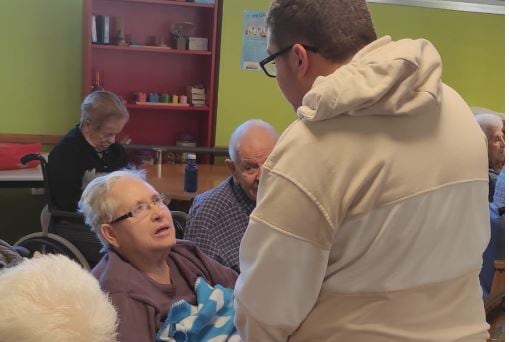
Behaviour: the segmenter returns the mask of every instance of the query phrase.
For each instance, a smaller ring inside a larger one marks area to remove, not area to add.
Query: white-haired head
[[[238,151],[243,138],[249,134],[255,131],[263,134],[268,137],[275,142],[279,137],[279,133],[268,123],[262,120],[258,119],[252,119],[243,123],[235,129],[230,138],[229,143],[229,155],[230,159],[234,162],[238,160]]]
[[[62,255],[43,255],[36,258],[28,259],[13,267],[4,269],[0,273],[0,294],[1,298],[0,321],[0,342],[91,342],[109,342],[116,341],[117,314],[107,295],[101,289],[97,280],[77,263]]]
[[[108,243],[102,234],[101,225],[104,223],[108,223],[113,220],[114,211],[118,208],[118,203],[108,195],[112,185],[124,177],[134,177],[145,181],[145,173],[143,170],[123,169],[93,179],[86,187],[83,192],[80,200],[78,204],[79,211],[84,215],[85,223],[90,226],[104,246],[109,247]]]

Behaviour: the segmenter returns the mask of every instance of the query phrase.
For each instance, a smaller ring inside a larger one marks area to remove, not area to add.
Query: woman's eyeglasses
[[[131,217],[134,218],[143,218],[147,216],[152,206],[163,207],[167,206],[171,201],[169,197],[164,194],[158,194],[154,195],[149,203],[145,202],[139,202],[134,209],[124,214],[109,222],[109,224],[114,224],[122,221]]]

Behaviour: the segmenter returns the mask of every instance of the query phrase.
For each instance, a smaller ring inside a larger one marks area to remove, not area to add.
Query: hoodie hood
[[[298,117],[311,121],[319,121],[329,119],[340,115],[359,116],[388,115],[410,115],[427,111],[431,107],[436,107],[441,100],[442,86],[441,82],[442,66],[441,59],[437,51],[429,41],[422,39],[413,40],[407,39],[392,41],[389,36],[385,36],[366,46],[357,53],[348,64],[342,66],[330,75],[317,77],[311,89],[303,98],[303,105],[297,109]]]

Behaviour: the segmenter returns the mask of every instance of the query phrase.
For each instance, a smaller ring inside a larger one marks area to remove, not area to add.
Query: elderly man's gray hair
[[[273,135],[277,141],[277,139],[279,136],[278,132],[268,123],[262,120],[258,119],[251,119],[238,126],[232,134],[230,138],[229,145],[229,156],[232,161],[237,162],[238,158],[238,154],[239,146],[241,139],[246,133],[252,129],[264,129],[269,134]]]

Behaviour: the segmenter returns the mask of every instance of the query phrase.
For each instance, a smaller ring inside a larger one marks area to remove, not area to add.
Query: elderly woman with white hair
[[[106,254],[91,272],[99,281],[103,290],[109,293],[111,299],[119,314],[119,326],[118,330],[120,341],[154,341],[156,333],[164,322],[170,306],[177,301],[182,299],[191,304],[196,306],[195,281],[200,276],[213,286],[219,284],[226,288],[233,288],[237,277],[236,273],[204,255],[193,243],[176,239],[172,218],[166,198],[145,181],[143,172],[133,170],[121,170],[97,178],[87,185],[79,203],[79,210],[85,217],[85,221],[94,230],[105,247]]]

